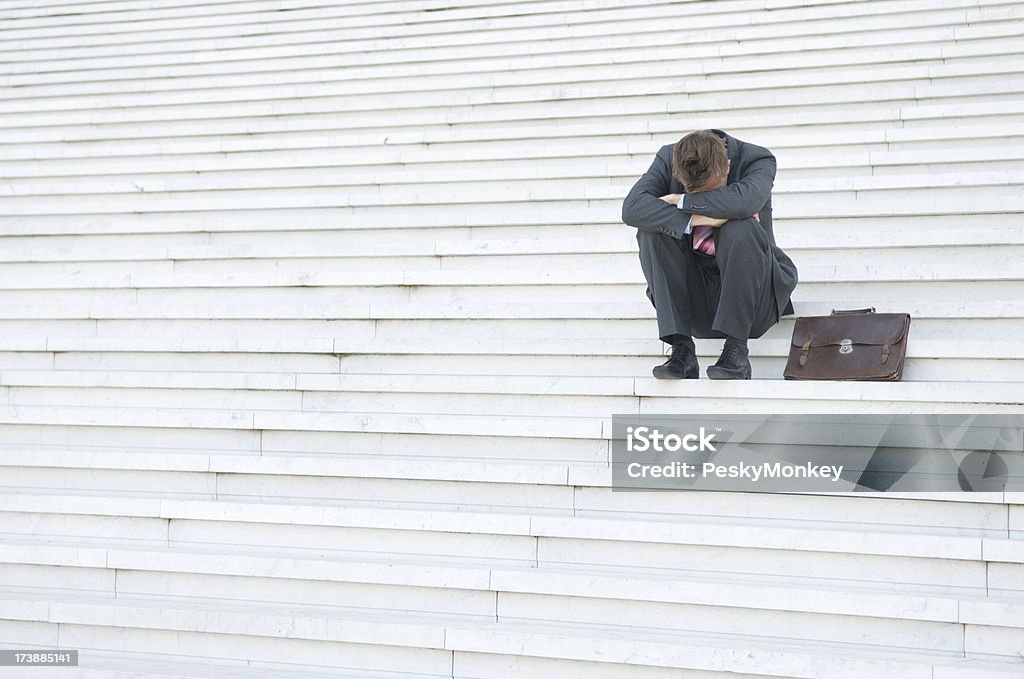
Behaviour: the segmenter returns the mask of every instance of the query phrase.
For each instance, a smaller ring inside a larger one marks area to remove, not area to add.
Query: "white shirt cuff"
[[[686,229],[684,230],[684,234],[688,235],[692,233],[692,214],[687,223]],[[676,206],[678,209],[683,210],[685,194],[682,194]]]

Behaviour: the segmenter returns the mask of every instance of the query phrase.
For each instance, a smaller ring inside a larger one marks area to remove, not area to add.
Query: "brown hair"
[[[725,141],[709,129],[689,133],[677,142],[673,150],[672,173],[688,192],[703,187],[715,178],[727,176],[727,158]]]

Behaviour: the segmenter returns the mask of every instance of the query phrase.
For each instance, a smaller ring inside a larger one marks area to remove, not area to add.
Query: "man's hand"
[[[728,220],[724,219],[718,219],[703,215],[694,214],[691,218],[691,225],[698,226],[704,225],[712,227],[720,227],[725,224]],[[682,196],[681,194],[669,194],[660,197],[660,200],[672,205],[677,205]],[[751,217],[760,223],[759,215],[756,213]]]
[[[691,225],[698,226],[704,225],[712,227],[720,227],[725,224],[728,220],[722,219],[716,219],[708,216],[693,214],[691,220]],[[759,215],[755,213],[752,217],[754,219],[759,223],[760,223]]]
[[[693,214],[689,223],[694,226],[701,226],[720,227],[726,223],[727,219],[717,219],[703,215]]]

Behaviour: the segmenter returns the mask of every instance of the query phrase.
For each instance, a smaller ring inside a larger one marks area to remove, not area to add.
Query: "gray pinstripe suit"
[[[793,313],[790,296],[797,283],[797,270],[791,259],[776,245],[772,228],[771,194],[776,168],[775,157],[766,149],[736,139],[719,130],[713,131],[726,140],[727,154],[732,163],[725,188],[684,195],[682,210],[659,199],[662,195],[685,192],[671,173],[673,144],[660,148],[650,168],[636,183],[623,202],[622,220],[637,229],[641,265],[648,284],[647,294],[656,310],[661,340],[671,343],[673,335],[701,337],[760,337],[784,315]],[[714,231],[716,256],[709,257],[691,250],[691,237],[684,233],[691,213],[730,221]],[[760,223],[751,217],[757,212]]]

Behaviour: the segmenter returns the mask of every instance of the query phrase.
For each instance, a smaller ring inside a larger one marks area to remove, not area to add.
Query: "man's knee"
[[[716,244],[716,251],[720,253],[724,250],[737,247],[755,247],[760,250],[766,249],[767,241],[765,233],[758,221],[752,217],[747,219],[730,220],[720,227]]]
[[[637,239],[642,259],[649,257],[660,259],[667,258],[677,259],[685,249],[684,242],[666,234],[639,229],[637,229]]]
[[[753,237],[764,232],[759,222],[752,217],[742,219],[736,219],[727,221],[720,229],[722,234],[730,233],[739,237]]]
[[[656,242],[665,242],[674,240],[672,237],[666,234],[654,231],[643,229],[637,229],[637,241],[642,244],[646,243],[648,244]]]

